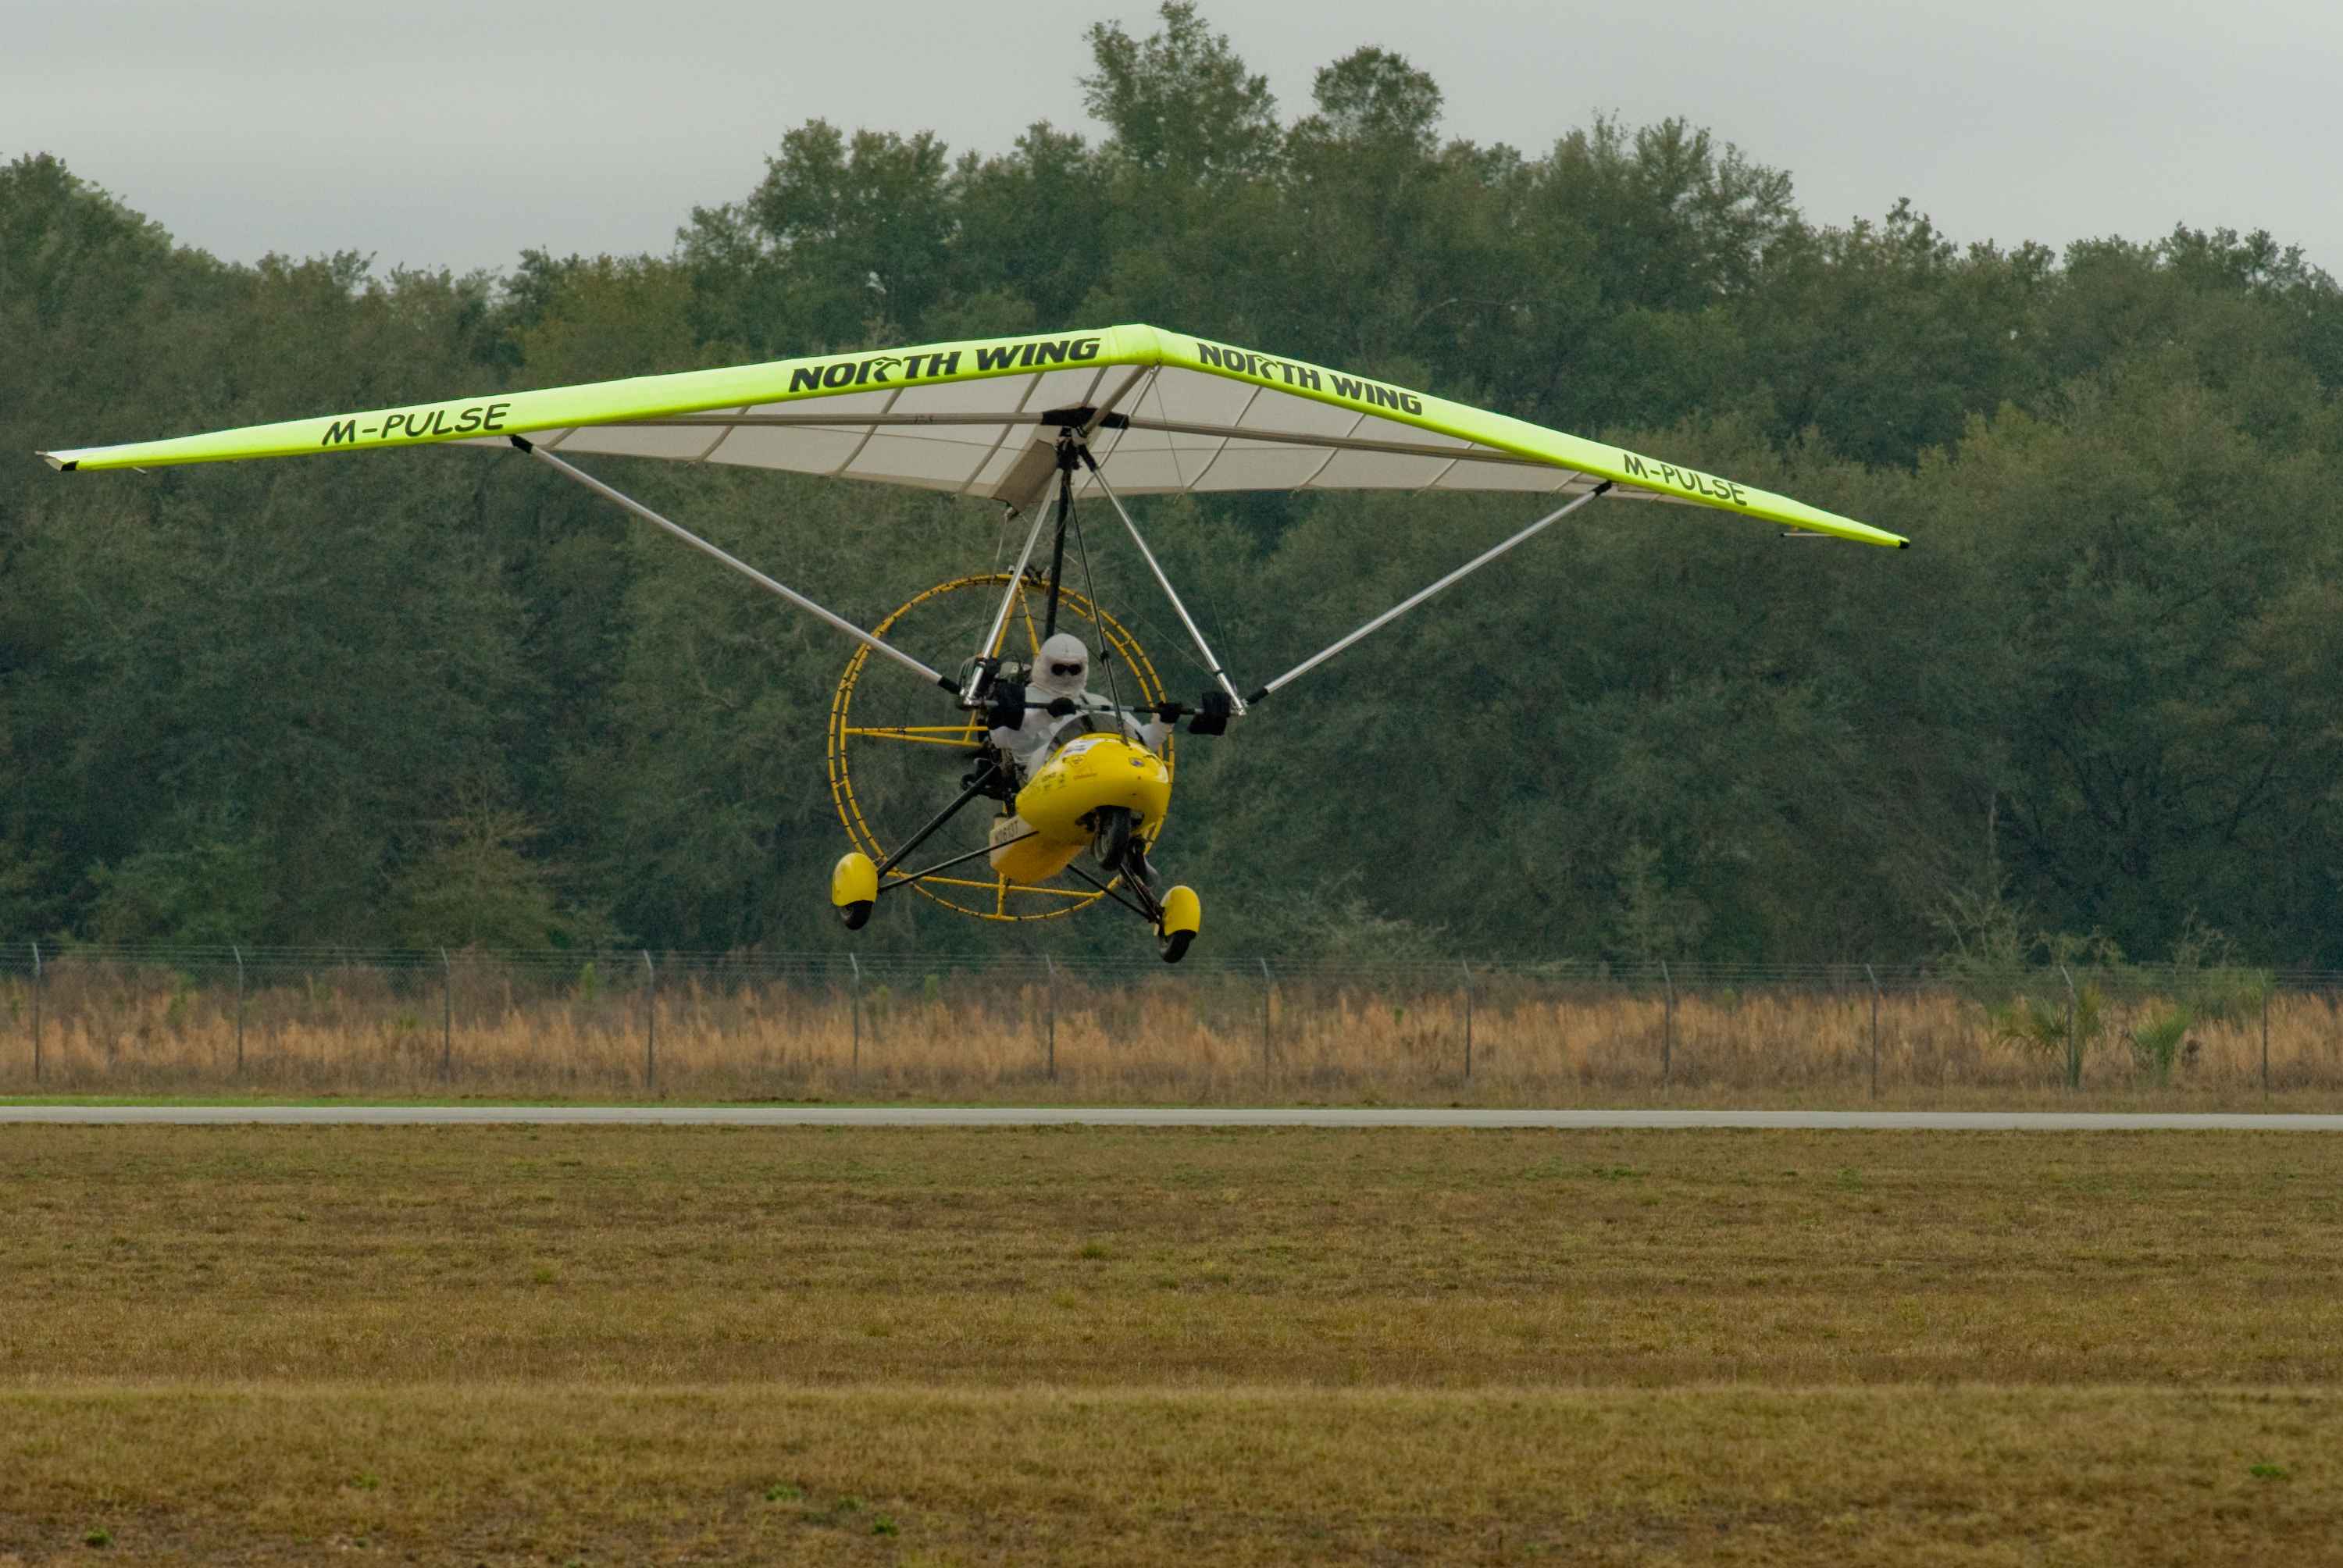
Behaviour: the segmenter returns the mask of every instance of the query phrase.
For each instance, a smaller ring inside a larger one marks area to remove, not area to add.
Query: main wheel
[[[834,867],[831,884],[831,900],[834,912],[847,930],[859,930],[867,923],[873,910],[879,891],[879,879],[875,863],[860,851],[849,851]]]
[[[858,648],[845,667],[834,695],[829,728],[828,769],[835,806],[855,849],[880,863],[944,805],[988,748],[981,714],[956,714],[948,697],[891,662]],[[1001,662],[1004,678],[1024,679],[1042,639],[1049,591],[1047,579],[1031,572],[1021,580],[999,572],[940,583],[903,604],[873,627],[874,634],[950,668],[951,660],[973,652],[1007,597],[1011,612],[988,652]],[[1038,885],[1013,884],[995,875],[980,853],[961,866],[910,884],[919,894],[960,913],[997,920],[1035,920],[1066,915],[1106,896],[1071,874]],[[1093,688],[1106,691],[1105,663],[1111,658],[1123,703],[1133,708],[1160,704],[1166,693],[1137,638],[1083,595],[1067,588],[1060,596],[1059,623],[1100,653]],[[919,849],[910,870],[984,849],[994,809],[978,800]],[[1120,858],[1109,865],[1109,886],[1120,881]],[[1168,769],[1173,763],[1172,744],[1162,753]],[[1161,835],[1161,822],[1141,843]]]
[[[1201,927],[1201,900],[1192,889],[1180,884],[1163,894],[1157,927],[1160,954],[1166,963],[1177,963],[1184,957]]]

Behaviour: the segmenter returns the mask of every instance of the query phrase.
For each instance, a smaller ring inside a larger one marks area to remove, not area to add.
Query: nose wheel
[[[1094,856],[1101,868],[1111,874],[1142,869],[1130,865],[1134,844],[1135,815],[1127,809],[1108,806],[1096,812],[1092,848]]]

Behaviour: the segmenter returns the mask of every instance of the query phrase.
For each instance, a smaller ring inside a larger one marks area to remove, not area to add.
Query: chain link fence
[[[28,940],[0,950],[0,1092],[71,1094],[215,1092],[816,1099],[903,1096],[1203,1101],[1434,1097],[1510,1103],[1663,1094],[1971,1095],[2079,1090],[2201,1095],[2343,1091],[2343,973],[2152,966],[1948,970],[1906,965],[1754,966],[1583,963],[1282,964],[1272,957],[1195,957],[1175,969],[1150,960],[621,951],[396,951],[275,948],[48,948]]]

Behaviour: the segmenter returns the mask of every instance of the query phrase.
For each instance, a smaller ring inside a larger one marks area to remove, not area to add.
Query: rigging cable
[[[1068,509],[1083,569],[1086,589],[1096,615],[1099,630],[1100,663],[1105,668],[1110,688],[1110,697],[1115,709],[1115,722],[1119,732],[1123,725],[1122,709],[1113,668],[1111,641],[1106,633],[1106,609],[1098,594],[1088,557],[1086,544],[1080,522],[1078,509],[1070,503]]]

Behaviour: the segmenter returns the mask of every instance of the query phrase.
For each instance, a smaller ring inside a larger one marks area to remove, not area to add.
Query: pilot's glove
[[[1190,722],[1189,730],[1192,735],[1224,735],[1234,709],[1226,692],[1209,690],[1203,693],[1200,705]]]
[[[1026,687],[1021,683],[1002,681],[992,686],[987,726],[996,729],[1017,729],[1022,727],[1027,701]]]
[[[1048,705],[1047,711],[1051,716],[1061,718],[1070,716],[1078,711],[1078,706],[1071,698],[1061,697],[1054,699]]]

